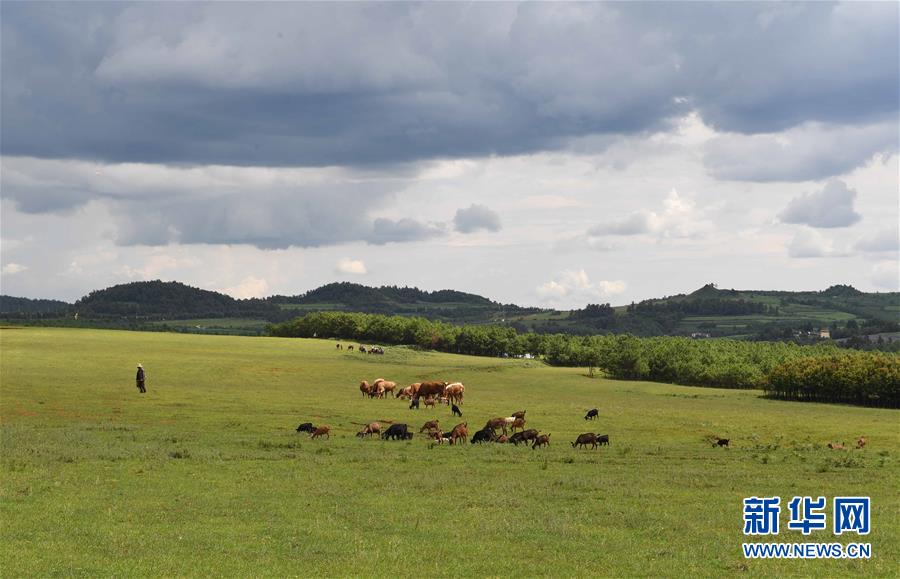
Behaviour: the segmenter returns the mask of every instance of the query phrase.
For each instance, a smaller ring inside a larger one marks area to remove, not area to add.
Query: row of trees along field
[[[593,375],[593,368],[600,368],[614,378],[656,381],[689,385],[729,388],[762,388],[778,398],[838,402],[881,406],[900,407],[900,355],[843,351],[832,345],[800,346],[792,343],[725,340],[696,340],[680,337],[639,338],[629,335],[579,336],[553,334],[519,333],[508,327],[485,325],[458,326],[425,318],[342,312],[316,312],[268,328],[272,336],[335,338],[382,344],[403,344],[448,352],[486,356],[519,356],[527,354],[542,358],[551,365],[587,367]]]

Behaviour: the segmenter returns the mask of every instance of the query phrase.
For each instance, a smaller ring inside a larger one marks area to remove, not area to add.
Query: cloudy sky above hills
[[[2,9],[2,184],[2,293],[73,300],[90,290],[133,280],[173,279],[242,297],[299,293],[334,280],[467,290],[505,302],[561,307],[608,301],[615,304],[693,290],[710,281],[727,288],[818,289],[845,282],[867,291],[898,291],[898,114],[900,5],[896,3],[474,4],[4,3]]]

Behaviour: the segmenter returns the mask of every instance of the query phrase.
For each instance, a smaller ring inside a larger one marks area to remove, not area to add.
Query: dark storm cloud
[[[162,163],[300,166],[395,164],[430,158],[524,153],[564,147],[569,138],[590,134],[626,134],[664,127],[671,118],[693,108],[719,130],[748,133],[780,131],[808,121],[842,124],[871,123],[896,115],[898,99],[898,4],[880,4],[567,4],[245,3],[167,4],[9,3],[2,3],[2,153],[6,155]]]

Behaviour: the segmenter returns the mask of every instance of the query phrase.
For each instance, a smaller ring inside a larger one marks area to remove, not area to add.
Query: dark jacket
[[[138,368],[137,371],[136,380],[140,382],[142,382],[145,380],[145,376],[143,368]]]

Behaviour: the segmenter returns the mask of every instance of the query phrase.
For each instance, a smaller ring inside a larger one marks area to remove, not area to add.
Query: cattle
[[[452,415],[459,416],[457,417],[462,417],[462,415],[461,411],[456,404],[453,404],[451,410]]]
[[[385,394],[385,390],[382,382],[371,385],[373,386],[370,389],[370,397],[375,398],[383,399]]]
[[[857,449],[861,449],[865,447],[867,443],[867,439],[865,437],[861,436],[857,441]]]
[[[409,407],[409,409],[419,409],[419,399],[420,398],[416,397],[411,400]]]
[[[381,434],[383,440],[391,439],[396,440],[403,440],[408,439],[409,430],[407,424],[393,424]]]
[[[302,432],[311,433],[315,431],[315,427],[312,423],[306,422],[308,423],[303,423],[298,426],[296,430],[298,432]]]
[[[599,412],[597,408],[593,408],[588,411],[585,417],[585,420],[593,420],[597,418],[599,414]]]
[[[607,434],[597,434],[597,441],[598,445],[609,445],[609,435]]]
[[[426,397],[430,396],[439,397],[444,395],[444,390],[447,386],[447,382],[433,381],[425,382],[419,383],[419,387],[415,389],[414,395],[420,397]]]
[[[835,450],[846,450],[845,443],[828,443],[827,447],[830,449]]]
[[[376,381],[376,385],[377,383],[382,388],[384,393],[391,393],[393,394],[395,390],[397,385],[395,382],[389,381],[383,379],[379,379],[380,381]]]
[[[479,443],[490,442],[494,440],[496,436],[495,431],[488,427],[486,427],[481,430],[477,431],[473,436],[471,440],[471,444]]]
[[[434,408],[436,405],[435,398],[433,397],[427,397],[424,401],[424,406],[425,404],[426,408],[430,406],[430,407]]]
[[[395,393],[395,398],[406,399],[410,399],[413,397],[413,393],[412,386],[407,387],[402,389]]]
[[[534,429],[530,429],[524,431],[513,434],[510,438],[510,442],[517,446],[520,443],[526,443],[526,444],[530,441],[535,440],[538,436],[538,431]]]
[[[539,447],[546,446],[550,446],[550,434],[543,434],[536,437],[532,446],[532,450],[533,450]]]
[[[713,447],[729,447],[729,443],[730,439],[717,438],[715,442],[713,443]]]
[[[426,422],[420,430],[420,433],[426,431],[426,430],[431,431],[440,431],[439,422],[438,420],[432,420]]]
[[[342,345],[339,343],[337,344],[336,345],[336,349],[340,350],[342,349]]]
[[[354,350],[354,346],[352,345],[348,345],[347,349],[348,351],[352,351]]]
[[[364,398],[365,396],[371,396],[371,386],[365,379],[360,383],[359,388]]]
[[[461,423],[457,425],[452,429],[450,438],[451,440],[451,444],[456,444],[459,439],[465,442],[468,438],[467,422],[465,423]]]
[[[520,418],[524,420],[526,412],[525,410],[515,412],[510,415],[515,418]]]
[[[579,435],[575,441],[571,443],[573,448],[579,447],[583,447],[590,444],[592,449],[596,449],[597,445],[597,435],[593,433],[584,433]]]
[[[363,437],[367,437],[381,433],[381,426],[379,422],[372,422],[364,427],[361,431],[357,433],[357,436],[361,438]]]
[[[359,352],[365,354],[366,352],[366,348],[363,346],[359,346],[358,349]]]
[[[311,436],[312,440],[320,437],[323,436],[327,439],[331,438],[330,437],[330,426],[319,426],[312,432]]]
[[[510,440],[509,439],[506,435],[501,435],[495,439],[495,442],[500,443],[506,443]]]
[[[524,431],[525,419],[520,417],[516,417],[510,427],[512,432],[518,429]]]
[[[450,403],[449,397],[443,396],[438,399],[438,403],[440,404],[449,405]]]
[[[444,393],[448,398],[451,401],[455,403],[462,404],[463,399],[464,395],[465,387],[462,383],[456,382],[446,386]]]

